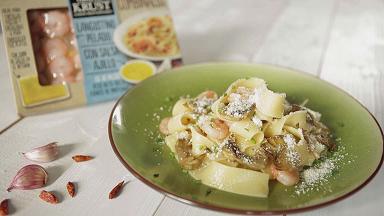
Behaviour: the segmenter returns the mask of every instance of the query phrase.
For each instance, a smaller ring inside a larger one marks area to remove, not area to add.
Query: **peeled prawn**
[[[60,57],[65,56],[68,50],[68,48],[64,41],[62,39],[58,38],[52,38],[54,39],[49,39],[44,42],[43,47],[43,51],[49,61],[51,61],[58,57]]]
[[[67,13],[62,12],[58,10],[54,10],[48,12],[44,14],[44,30],[47,35],[52,38],[55,37],[59,37],[63,36],[69,32],[70,32],[70,27],[71,27],[69,18]]]
[[[66,82],[72,83],[78,81],[76,77],[72,75],[60,75],[58,76],[54,79],[52,83],[57,84],[64,83],[68,83]]]
[[[73,26],[67,9],[39,9],[28,11],[27,15],[30,27],[31,37],[35,58],[36,68],[39,75],[39,82],[43,85],[48,85],[54,83],[71,82],[75,82],[83,79],[83,75],[81,71],[81,63],[76,40],[73,30]]]
[[[229,128],[227,124],[223,121],[219,119],[207,119],[203,121],[200,126],[202,130],[206,133],[208,137],[219,140],[221,140],[225,138],[229,135]]]
[[[167,117],[165,118],[161,121],[159,125],[159,129],[162,134],[166,135],[170,134],[168,127],[168,123],[170,119],[170,117]]]
[[[194,112],[201,114],[206,114],[210,112],[211,108],[211,106],[217,98],[218,97],[216,92],[209,90],[207,90],[198,95],[197,97],[191,100],[189,100],[188,105]]]
[[[153,50],[155,49],[155,45],[154,44],[150,39],[144,38],[137,41],[135,41],[132,43],[132,47],[134,51],[140,53],[145,52],[149,50]]]
[[[147,22],[147,23],[150,29],[151,28],[155,27],[159,27],[163,26],[163,23],[161,19],[154,17],[152,18],[150,18]]]
[[[52,73],[54,81],[54,82],[58,83],[64,80],[67,81],[75,81],[75,77],[73,73],[75,72],[75,69],[72,61],[66,57],[62,57],[54,59],[50,64],[49,63],[48,70]]]
[[[217,97],[217,93],[211,90],[208,90],[203,92],[196,97],[199,99],[203,98],[212,99],[217,99],[218,95]]]
[[[292,186],[298,183],[299,181],[299,175],[298,171],[282,171],[278,170],[277,173],[276,180],[283,184],[284,185],[288,186]]]
[[[274,164],[270,164],[265,171],[270,174],[270,179],[275,179],[279,182],[286,186],[292,186],[298,183],[300,179],[299,174],[300,173],[296,170],[286,171],[282,170],[278,170]]]

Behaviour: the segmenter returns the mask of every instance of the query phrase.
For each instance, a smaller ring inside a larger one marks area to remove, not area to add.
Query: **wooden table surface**
[[[384,37],[384,1],[380,0],[253,0],[206,0],[202,1],[170,0],[170,5],[183,53],[185,64],[212,61],[233,61],[275,64],[313,74],[340,87],[352,95],[369,109],[376,117],[380,124],[384,127]],[[190,206],[174,200],[149,188],[131,175],[117,159],[111,149],[107,135],[107,119],[115,101],[37,116],[21,118],[16,113],[8,72],[3,42],[1,40],[0,52],[0,199],[10,198],[15,215],[130,215],[185,216],[226,215]],[[51,141],[56,141],[65,146],[65,156],[46,166],[50,175],[50,180],[46,189],[56,191],[63,200],[59,205],[48,205],[41,202],[37,197],[39,191],[15,191],[8,194],[5,189],[17,170],[28,162],[20,157],[20,152]],[[298,214],[315,216],[330,215],[384,215],[384,175],[383,167],[370,184],[351,197],[333,205],[309,212]],[[115,200],[108,200],[107,195],[110,189],[121,179],[128,179],[132,180],[124,189],[123,193]],[[90,163],[80,165],[72,163],[69,156],[76,153],[92,154],[96,158]],[[78,183],[79,190],[76,198],[69,198],[65,191],[66,181],[73,181]]]

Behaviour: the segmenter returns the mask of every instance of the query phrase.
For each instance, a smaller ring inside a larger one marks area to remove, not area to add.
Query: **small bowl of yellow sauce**
[[[135,84],[155,74],[156,72],[156,68],[155,64],[149,61],[141,60],[132,60],[130,61],[129,61],[120,68],[120,74],[123,79],[128,82]]]

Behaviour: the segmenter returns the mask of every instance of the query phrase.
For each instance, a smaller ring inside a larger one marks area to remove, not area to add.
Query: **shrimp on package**
[[[29,0],[2,0],[0,3],[3,34],[16,101],[19,115],[25,116],[116,99],[132,86],[145,79],[155,74],[182,64],[180,48],[176,36],[170,12],[165,0]]]

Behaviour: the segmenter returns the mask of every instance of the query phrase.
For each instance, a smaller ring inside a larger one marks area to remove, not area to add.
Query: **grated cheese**
[[[210,109],[210,106],[214,103],[215,99],[211,98],[203,97],[198,99],[197,99],[193,101],[194,109],[195,112],[200,113],[207,113],[208,109]]]
[[[254,104],[257,106],[257,104],[261,103],[262,97],[263,92],[267,90],[266,86],[262,86],[258,88],[253,90],[252,94],[249,96],[248,101],[249,103]]]
[[[177,138],[180,140],[187,140],[189,137],[189,135],[187,131],[181,131],[183,132],[179,132],[177,135]]]
[[[250,110],[251,112],[252,104],[248,102],[248,100],[247,95],[241,96],[242,95],[235,93],[233,93],[229,95],[229,103],[223,110],[226,115],[235,117],[236,118],[242,118],[249,113]]]
[[[330,160],[328,159],[323,162],[317,167],[312,167],[302,172],[303,180],[306,184],[311,185],[315,184],[316,183],[325,179],[328,175],[332,173],[333,169],[335,168],[335,164]]]
[[[326,187],[326,183],[330,180],[336,178],[336,176],[334,176],[334,172],[342,167],[352,163],[354,161],[353,159],[345,160],[346,157],[350,157],[346,150],[344,146],[339,146],[336,152],[332,155],[327,157],[325,160],[314,166],[302,171],[300,176],[301,180],[299,184],[295,186],[295,193],[298,195],[305,194],[312,191],[321,191],[326,192],[331,190],[330,188]]]
[[[253,116],[251,120],[252,120],[252,121],[257,127],[261,128],[262,127],[262,123],[261,119],[256,116]]]
[[[210,117],[206,115],[202,115],[198,117],[197,124],[198,125],[201,127],[206,123],[204,122],[210,121]]]
[[[304,194],[310,191],[317,190],[319,190],[319,186],[320,186],[326,182],[327,182],[332,173],[337,167],[335,161],[331,159],[327,159],[316,166],[315,166],[305,170],[301,173],[301,180],[300,184],[296,185],[295,188],[295,192],[297,195]]]
[[[283,141],[286,143],[287,147],[285,154],[287,160],[291,165],[296,166],[300,163],[300,157],[299,153],[295,150],[296,141],[292,135],[288,134],[287,134],[283,136]]]
[[[287,148],[289,149],[293,149],[296,144],[296,140],[294,139],[292,135],[288,134],[287,134],[285,135],[284,135],[283,139],[286,144],[287,144]]]

